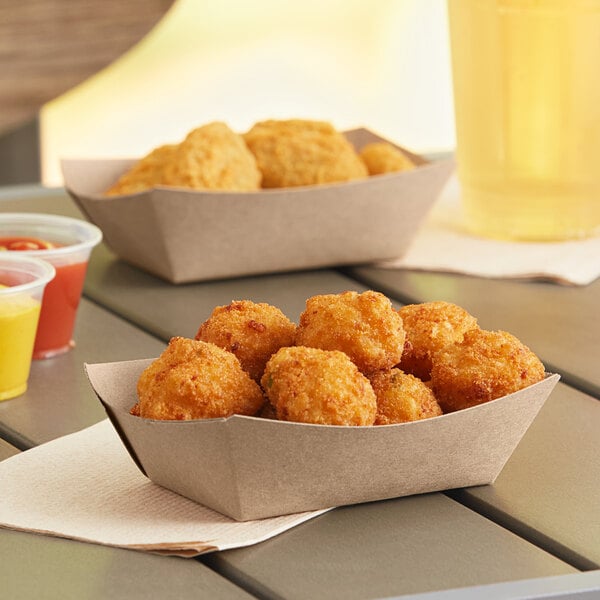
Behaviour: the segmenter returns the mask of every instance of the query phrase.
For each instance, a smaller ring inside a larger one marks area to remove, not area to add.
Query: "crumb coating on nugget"
[[[398,364],[402,355],[405,339],[405,333],[400,315],[393,308],[389,299],[379,292],[371,291],[360,293],[353,291],[347,291],[339,294],[313,296],[306,301],[306,308],[300,317],[296,338],[296,344],[329,350],[338,350],[347,354],[363,373],[390,368]]]
[[[328,122],[297,119],[289,120],[268,120],[257,123],[244,135],[244,140],[255,157],[262,176],[262,187],[267,188],[290,187],[347,181],[366,178],[368,174],[366,167],[349,141]]]
[[[544,366],[539,359],[532,351],[513,335],[503,331],[490,331],[474,329],[465,333],[463,341],[446,347],[435,355],[431,375],[431,386],[438,402],[445,412],[455,411],[486,402],[520,390],[543,379],[545,372]]]
[[[400,369],[395,368],[385,371],[379,371],[370,375],[369,379],[377,397],[377,410],[375,425],[385,425],[419,420],[441,415],[442,411],[431,389],[419,379],[409,374],[403,373]]]
[[[262,408],[264,397],[259,385],[243,370],[235,356],[213,344],[175,336],[161,355],[142,372],[137,385],[138,403],[133,412],[144,418],[171,420],[184,420],[226,417],[236,414],[254,415]]]
[[[463,308],[454,304],[442,301],[435,301],[426,303],[406,305],[399,309],[406,335],[406,343],[399,367],[404,371],[426,381],[430,379],[433,355],[447,345],[462,341],[465,333],[470,330],[478,327],[476,318],[471,315]]]
[[[167,185],[165,171],[166,167],[175,155],[177,146],[174,144],[168,144],[156,148],[137,162],[126,172],[119,178],[117,182],[106,191],[105,195],[110,196],[138,193],[160,185]]]
[[[344,353],[297,346],[280,349],[268,362],[261,382],[279,420],[328,425],[362,426],[373,425],[376,412],[376,397],[368,379],[359,372],[357,368]]]
[[[247,147],[241,135],[237,134],[223,122],[214,122],[195,129],[189,133],[183,142],[177,147],[174,158],[167,167],[165,175],[169,185],[198,189],[242,191],[255,191],[260,188],[261,176],[254,157]]]
[[[243,368],[249,373],[252,378],[258,381],[262,375],[267,361],[281,347],[293,345],[297,326],[285,316],[280,309],[272,305],[244,300],[231,302],[229,305],[216,307],[209,318],[201,325],[195,337],[198,340],[212,343],[235,354]]]
[[[391,144],[384,142],[374,142],[366,145],[362,148],[359,154],[366,166],[370,176],[388,173],[404,171],[414,169],[416,165],[413,162],[405,153]]]

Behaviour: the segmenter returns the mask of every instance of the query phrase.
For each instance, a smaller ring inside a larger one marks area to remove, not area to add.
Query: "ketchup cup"
[[[1,213],[0,218],[0,248],[7,250],[6,254],[39,258],[51,264],[56,269],[56,277],[46,286],[33,353],[33,359],[49,358],[68,351],[75,345],[72,338],[77,310],[80,300],[88,262],[91,251],[102,239],[102,234],[99,228],[83,220],[53,215],[32,213]]]
[[[1,252],[0,257],[0,400],[10,399],[24,393],[27,388],[35,337],[45,288],[55,275],[55,268],[47,262],[35,258],[19,256],[15,253]]]

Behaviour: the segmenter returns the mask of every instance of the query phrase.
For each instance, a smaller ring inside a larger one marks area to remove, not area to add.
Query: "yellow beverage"
[[[600,0],[448,0],[455,105],[458,171],[468,229],[476,233],[497,238],[531,240],[555,240],[585,237],[600,234]]]
[[[4,297],[0,302],[0,400],[5,400],[19,395],[25,392],[30,369],[34,342],[40,310],[40,302],[28,296]]]

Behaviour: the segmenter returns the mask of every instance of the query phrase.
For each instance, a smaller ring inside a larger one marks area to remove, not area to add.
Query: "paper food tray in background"
[[[137,401],[136,386],[140,373],[153,359],[86,365],[86,371],[91,384],[128,451],[142,472],[153,482],[239,521],[243,521],[428,492],[492,483],[498,475],[559,379],[558,375],[548,374],[544,380],[518,392],[479,406],[434,418],[396,425],[361,427],[326,426],[287,422],[235,415],[229,418],[189,421],[158,421],[132,416],[129,411]]]
[[[394,258],[404,253],[454,168],[453,159],[430,163],[408,151],[419,166],[411,171],[376,176],[346,183],[264,190],[256,192],[215,192],[168,188],[159,188],[137,194],[105,198],[101,195],[135,160],[62,160],[62,166],[66,189],[89,220],[101,228],[107,245],[122,259],[172,283],[181,283],[264,273],[363,263]],[[344,133],[359,151],[366,143],[383,139],[365,129],[357,129]]]

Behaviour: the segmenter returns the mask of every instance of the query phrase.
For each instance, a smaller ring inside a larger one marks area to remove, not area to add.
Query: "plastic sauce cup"
[[[35,258],[18,256],[14,253],[0,253],[0,400],[10,399],[24,393],[27,388],[35,337],[42,303],[42,298],[46,285],[55,277],[55,268],[47,262]]]
[[[0,218],[0,247],[4,240],[23,238],[38,240],[52,244],[50,248],[8,250],[6,254],[39,258],[51,264],[56,272],[55,278],[46,286],[33,353],[33,359],[49,358],[67,352],[76,344],[72,339],[75,321],[91,251],[102,239],[102,234],[99,228],[85,221],[54,215],[31,213],[1,213]]]

